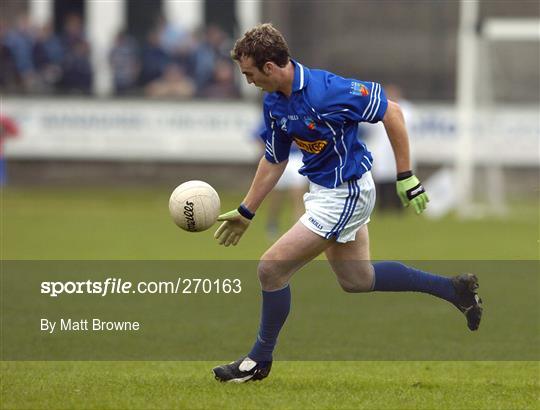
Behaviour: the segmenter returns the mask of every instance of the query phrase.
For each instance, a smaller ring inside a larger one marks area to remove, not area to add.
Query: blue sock
[[[397,262],[386,261],[373,264],[375,274],[373,291],[412,291],[426,293],[433,295],[448,301],[454,304],[456,295],[454,287],[450,278],[436,275],[421,271]]]
[[[272,361],[272,354],[275,347],[280,330],[285,322],[290,310],[291,300],[290,286],[287,283],[286,287],[276,291],[262,291],[263,302],[262,303],[262,310],[260,326],[256,341],[251,351],[248,355],[251,359],[257,362],[264,361]]]

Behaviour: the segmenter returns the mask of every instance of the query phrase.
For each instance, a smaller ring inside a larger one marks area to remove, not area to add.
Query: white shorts
[[[308,229],[327,239],[336,238],[336,242],[343,243],[355,240],[357,230],[370,221],[370,216],[375,204],[375,185],[370,171],[366,172],[360,179],[349,181],[333,189],[310,183],[309,192],[304,195],[305,213],[300,220]]]
[[[308,180],[305,176],[301,175],[298,171],[303,165],[301,153],[294,153],[289,156],[289,161],[283,174],[274,189],[280,190],[284,190],[294,188],[307,188]]]

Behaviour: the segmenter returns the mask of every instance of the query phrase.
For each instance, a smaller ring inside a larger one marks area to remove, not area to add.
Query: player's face
[[[278,90],[271,74],[266,74],[262,71],[258,69],[255,65],[252,57],[243,57],[237,63],[242,73],[245,77],[248,84],[253,84],[264,91],[271,92]],[[272,64],[271,62],[266,64]]]

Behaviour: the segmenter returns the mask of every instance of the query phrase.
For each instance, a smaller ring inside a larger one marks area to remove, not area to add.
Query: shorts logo
[[[362,84],[358,82],[357,82],[352,81],[351,86],[350,93],[354,95],[364,96],[364,97],[369,95],[369,91],[367,87]]]
[[[311,223],[318,228],[318,229],[323,230],[323,228],[322,224],[321,224],[316,220],[312,217],[309,217],[308,219],[310,223]]]
[[[315,130],[316,126],[315,121],[311,118],[307,116],[305,117],[304,118],[304,122],[307,127],[311,130]]]
[[[309,141],[305,141],[295,136],[294,140],[300,149],[309,153],[316,154],[317,154],[321,153],[328,143],[328,141],[323,140]]]

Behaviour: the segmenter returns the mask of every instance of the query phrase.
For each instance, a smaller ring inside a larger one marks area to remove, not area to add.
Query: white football
[[[196,180],[191,180],[180,185],[172,192],[169,202],[169,211],[176,225],[185,230],[191,232],[199,232],[209,229],[216,221],[220,211],[220,199],[218,194],[212,186],[205,182]]]

